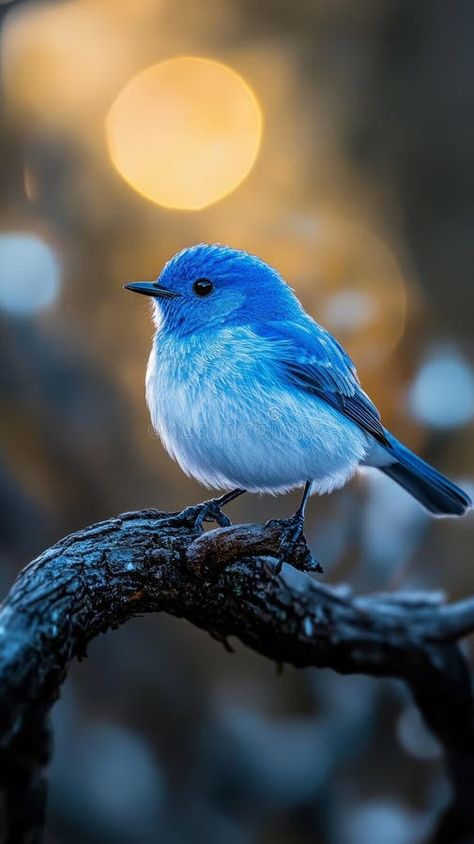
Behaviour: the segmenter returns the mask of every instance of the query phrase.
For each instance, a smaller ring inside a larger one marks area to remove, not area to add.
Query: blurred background
[[[0,3],[1,96],[0,169],[0,586],[6,592],[20,567],[63,534],[125,510],[152,506],[173,511],[207,496],[170,461],[152,433],[144,399],[144,374],[152,333],[148,302],[121,291],[124,281],[154,278],[174,251],[198,241],[221,242],[252,251],[280,269],[310,312],[342,341],[357,362],[363,383],[398,436],[472,492],[474,485],[473,265],[474,3],[391,0],[259,0],[76,0]],[[233,656],[200,630],[167,616],[138,619],[92,643],[88,660],[74,665],[54,714],[55,740],[46,841],[50,844],[186,844],[192,842],[243,844],[416,844],[426,838],[450,797],[437,744],[424,728],[405,690],[397,683],[287,668],[278,677],[275,666],[237,644]],[[325,564],[324,582],[349,582],[357,592],[407,588],[445,590],[452,600],[473,593],[473,518],[435,521],[387,478],[366,473],[329,498],[311,500],[307,532],[315,556]],[[234,521],[260,521],[294,512],[296,499],[243,496],[228,508]]]

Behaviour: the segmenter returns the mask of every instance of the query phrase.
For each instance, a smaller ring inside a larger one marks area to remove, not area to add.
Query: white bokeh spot
[[[57,298],[60,287],[60,268],[58,260],[52,248],[39,237],[33,234],[13,232],[5,232],[0,235],[0,309],[16,316],[29,316],[52,305]]]
[[[433,427],[444,428],[452,428],[468,423],[474,416],[474,374],[467,361],[453,347],[446,347],[434,351],[428,359],[421,366],[410,389],[409,398],[410,409],[414,416],[422,422]]]

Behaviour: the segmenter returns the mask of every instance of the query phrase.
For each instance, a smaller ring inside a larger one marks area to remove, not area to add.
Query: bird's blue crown
[[[246,252],[221,245],[198,244],[183,250],[174,256],[164,267],[158,279],[159,285],[176,295],[172,298],[156,298],[157,319],[163,330],[182,335],[204,330],[217,325],[232,325],[247,324],[257,321],[288,319],[301,313],[301,307],[292,290],[276,270],[257,257]]]

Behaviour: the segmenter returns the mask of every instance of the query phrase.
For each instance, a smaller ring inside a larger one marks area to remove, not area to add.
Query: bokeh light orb
[[[60,286],[60,269],[58,260],[52,248],[37,236],[25,233],[7,232],[0,234],[0,309],[17,316],[28,316],[44,309],[53,304],[57,297]]]
[[[469,423],[474,417],[474,374],[469,364],[462,355],[453,347],[446,346],[434,350],[422,364],[411,387],[409,395],[409,403],[412,414],[421,422],[435,428],[452,428]]]
[[[106,121],[106,133],[111,160],[123,178],[138,192],[155,203],[169,208],[197,210],[216,202],[237,187],[250,171],[257,157],[262,135],[262,115],[256,97],[244,79],[224,64],[199,57],[178,57],[153,66],[137,74],[118,95],[109,112]]]

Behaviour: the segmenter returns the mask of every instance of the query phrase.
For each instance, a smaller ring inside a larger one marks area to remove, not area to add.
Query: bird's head
[[[234,325],[247,324],[258,321],[288,319],[301,312],[301,306],[293,292],[276,270],[257,257],[246,252],[219,245],[200,244],[185,249],[174,256],[164,267],[155,282],[137,282],[124,285],[127,289],[153,297],[155,322],[165,331],[179,335],[184,335],[200,331],[216,325]]]

